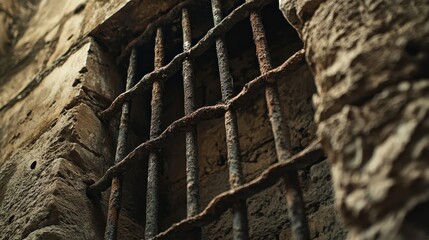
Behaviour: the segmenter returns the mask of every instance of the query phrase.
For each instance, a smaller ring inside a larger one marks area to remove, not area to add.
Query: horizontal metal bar
[[[326,158],[323,151],[319,140],[314,140],[310,145],[300,152],[292,156],[285,161],[279,162],[272,165],[253,180],[245,184],[217,195],[200,214],[190,217],[172,225],[171,227],[159,234],[154,239],[165,239],[177,233],[187,231],[195,227],[201,227],[214,221],[223,213],[230,208],[233,203],[250,197],[273,185],[283,178],[286,172],[309,167],[322,161]]]
[[[151,87],[151,86],[155,80],[162,81],[168,78],[180,70],[183,60],[186,58],[194,59],[200,56],[210,48],[215,40],[216,37],[224,35],[227,32],[238,22],[248,16],[251,9],[263,7],[274,0],[253,0],[253,1],[245,3],[234,10],[217,25],[210,29],[204,37],[195,45],[189,50],[176,55],[171,62],[159,69],[145,75],[143,77],[134,87],[118,96],[107,109],[100,113],[100,118],[104,119],[114,115],[115,112],[118,111],[124,102],[136,96],[142,91]]]
[[[236,108],[245,103],[251,95],[261,88],[264,84],[272,79],[276,80],[285,77],[291,73],[304,63],[304,50],[300,50],[283,63],[282,65],[254,79],[245,85],[239,94],[238,94],[227,102],[211,106],[201,108],[190,114],[174,122],[162,132],[159,136],[140,145],[132,151],[118,163],[108,169],[102,178],[88,187],[89,194],[103,191],[108,188],[110,179],[118,174],[125,172],[131,163],[136,160],[141,158],[145,154],[152,150],[156,149],[164,145],[168,138],[175,136],[179,133],[189,129],[189,127],[194,125],[204,120],[209,120],[222,117],[227,110],[231,108]]]

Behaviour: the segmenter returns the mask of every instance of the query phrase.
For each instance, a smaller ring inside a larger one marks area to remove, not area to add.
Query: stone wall
[[[315,98],[317,130],[330,161],[332,169],[337,202],[350,233],[348,239],[428,239],[428,233],[429,167],[428,163],[429,149],[428,121],[429,107],[428,101],[429,25],[429,2],[424,0],[387,0],[355,1],[315,0],[287,0],[281,1],[281,8],[290,22],[299,32],[304,42],[308,62],[315,76],[317,94]]]
[[[127,1],[98,2],[94,1],[1,1],[0,8],[1,29],[7,33],[2,35],[0,63],[0,230],[0,239],[102,239],[104,218],[99,205],[91,203],[85,194],[87,181],[100,176],[111,163],[112,148],[114,144],[108,126],[102,124],[95,114],[116,96],[121,88],[121,79],[116,71],[111,57],[86,35]]]
[[[98,179],[112,163],[116,140],[117,121],[101,122],[97,116],[124,88],[124,63],[116,64],[115,59],[129,41],[144,30],[148,24],[173,6],[178,1],[94,1],[48,0],[16,1],[8,0],[0,3],[0,223],[0,239],[102,239],[106,217],[107,191],[98,199],[88,199],[85,192],[88,182]],[[239,112],[240,137],[246,180],[253,178],[276,160],[273,142],[262,91],[248,106],[244,106]],[[325,162],[300,172],[312,236],[316,239],[344,239],[345,232],[334,210],[329,168]],[[279,85],[295,152],[305,147],[315,136],[311,98],[316,89],[309,68],[303,65],[290,79],[281,79]],[[219,119],[202,123],[198,126],[200,157],[201,202],[202,208],[216,195],[228,188],[223,120]],[[248,200],[251,232],[252,239],[290,239],[290,232],[283,184],[279,184]],[[163,152],[162,230],[185,215],[184,140],[181,136],[171,140],[171,144]],[[125,175],[124,205],[120,220],[120,239],[138,239],[143,236],[146,177],[144,160]],[[248,23],[240,23],[234,30],[235,35],[227,36],[236,91],[247,81],[259,74]],[[264,18],[271,20],[267,26],[274,62],[277,66],[301,46],[294,30],[286,25],[275,4],[264,10]],[[204,64],[196,63],[198,105],[215,104],[220,98],[214,49],[202,58]],[[144,94],[132,104],[132,130],[129,141],[131,148],[146,139],[148,94]],[[164,126],[183,115],[180,77],[166,84],[167,93]],[[216,222],[203,229],[204,239],[230,239],[231,229],[230,213],[226,213]],[[172,46],[168,50],[172,54],[177,53],[179,30],[168,30]],[[209,26],[210,21],[193,28],[195,41],[203,35]],[[224,10],[229,12],[236,2],[229,0]],[[150,55],[143,46],[144,59]],[[202,10],[196,18],[206,18]],[[150,71],[150,67],[142,66],[142,71]]]

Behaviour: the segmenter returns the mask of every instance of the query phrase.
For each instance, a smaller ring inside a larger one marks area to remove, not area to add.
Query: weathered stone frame
[[[298,31],[305,44],[306,56],[316,79],[317,93],[315,97],[317,132],[330,161],[336,193],[337,204],[350,231],[349,239],[422,239],[428,237],[428,223],[427,219],[429,195],[429,136],[428,132],[429,118],[428,72],[429,54],[429,2],[422,0],[395,0],[349,1],[323,0],[280,0],[282,10],[285,16]]]

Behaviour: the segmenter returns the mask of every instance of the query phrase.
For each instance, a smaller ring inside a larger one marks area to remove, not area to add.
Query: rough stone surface
[[[128,2],[127,0],[117,1],[88,1],[84,0],[74,1],[70,0],[64,1],[49,0],[15,1],[8,1],[1,2],[0,9],[0,16],[5,15],[5,20],[0,23],[0,29],[5,29],[6,33],[0,43],[0,47],[4,53],[0,59],[0,107],[2,108],[14,98],[19,98],[18,95],[25,96],[33,87],[38,85],[46,75],[60,64],[74,51],[86,42],[85,37],[97,26]]]
[[[429,2],[421,0],[337,1],[333,0],[281,0],[280,4],[284,14],[300,33],[306,47],[306,57],[315,75],[317,94],[314,98],[318,128],[317,133],[322,139],[324,148],[331,162],[337,202],[346,224],[350,230],[349,239],[428,239],[428,233],[429,169],[428,163],[429,149],[428,121],[429,107],[428,101],[429,23]]]
[[[0,6],[0,178],[0,239],[102,239],[105,219],[105,202],[92,201],[85,195],[88,182],[101,176],[111,163],[114,142],[111,129],[98,119],[97,112],[122,91],[123,84],[110,56],[86,34],[128,1],[116,1],[112,4],[93,1],[62,1],[36,0],[34,1],[1,1]],[[119,235],[124,239],[134,239],[141,228],[125,214],[121,219],[123,226]],[[85,28],[81,28],[82,22],[86,22]]]
[[[97,116],[124,88],[125,71],[114,60],[130,40],[140,33],[154,20],[174,6],[178,1],[144,1],[132,0],[110,1],[84,0],[75,1],[37,0],[7,0],[0,3],[0,239],[102,239],[105,226],[108,190],[99,198],[89,199],[85,192],[88,182],[98,179],[113,162],[117,121],[101,122]],[[246,180],[251,180],[276,160],[274,146],[262,90],[249,104],[238,111],[243,164]],[[309,218],[310,228],[313,239],[344,239],[345,231],[334,210],[329,168],[325,162],[300,172]],[[311,98],[315,88],[308,66],[302,66],[291,78],[278,80],[282,101],[291,131],[293,151],[299,151],[316,137]],[[224,129],[222,119],[202,123],[198,127],[200,156],[201,203],[203,207],[215,196],[228,188]],[[162,153],[163,164],[161,202],[161,230],[185,217],[184,140],[181,136],[172,140]],[[291,239],[283,183],[279,183],[271,188],[249,199],[250,233],[252,239]],[[139,239],[144,236],[145,214],[146,165],[143,159],[125,174],[123,205],[120,218],[119,239]],[[226,36],[230,52],[231,67],[236,91],[242,88],[245,83],[259,74],[248,21],[242,21]],[[264,11],[274,65],[278,65],[301,46],[293,29],[286,26],[274,3]],[[214,50],[196,60],[197,94],[198,106],[215,104],[220,98]],[[133,148],[147,137],[149,95],[145,93],[133,101],[129,149]],[[166,85],[164,127],[183,114],[181,77],[174,76]],[[217,221],[203,229],[204,239],[223,239],[231,237],[231,217],[228,211]],[[212,23],[207,17],[211,14],[210,7],[191,7],[192,19],[200,19],[193,29],[195,42],[205,33]],[[181,47],[179,21],[165,27],[167,43],[167,58],[171,58]],[[151,71],[150,66],[152,47],[150,43],[142,47],[144,58],[141,73]],[[224,10],[227,14],[240,1],[225,1]]]
[[[19,102],[1,115],[2,147],[0,187],[0,213],[1,217],[0,226],[4,239],[62,239],[78,237],[80,239],[100,239],[102,228],[99,219],[97,206],[92,204],[86,196],[86,183],[89,179],[99,176],[107,165],[103,160],[109,158],[111,151],[108,147],[110,138],[94,112],[97,108],[88,103],[90,96],[82,85],[76,84],[76,80],[91,79],[97,72],[81,73],[86,64],[90,50],[99,51],[93,43],[88,43],[75,53],[70,56],[67,61],[49,74],[36,89],[27,96],[28,101]],[[6,131],[6,129],[17,129],[14,131]]]

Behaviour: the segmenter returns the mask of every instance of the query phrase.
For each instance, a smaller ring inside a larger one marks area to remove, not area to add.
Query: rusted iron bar
[[[217,118],[222,117],[228,109],[234,109],[242,105],[267,82],[271,79],[278,80],[281,76],[286,77],[304,63],[304,50],[300,50],[283,63],[282,65],[254,79],[245,85],[239,94],[238,94],[227,102],[211,106],[200,108],[194,112],[175,121],[161,133],[158,137],[145,142],[141,144],[132,151],[118,163],[108,169],[104,175],[96,182],[88,187],[89,194],[93,194],[104,191],[109,187],[109,183],[112,178],[113,177],[126,171],[132,162],[140,158],[145,154],[164,145],[167,139],[177,135],[177,134],[186,130],[191,126],[205,120],[211,120]]]
[[[228,31],[237,23],[249,15],[250,10],[263,7],[274,0],[254,0],[243,4],[234,10],[218,24],[209,30],[205,36],[189,50],[176,55],[171,62],[159,69],[145,75],[143,77],[134,87],[118,96],[107,109],[100,113],[100,117],[104,119],[113,115],[125,101],[137,96],[138,96],[141,91],[149,89],[155,80],[162,81],[168,78],[180,70],[182,62],[186,58],[194,59],[200,56],[210,48],[214,42],[216,37],[224,35]]]
[[[231,188],[235,188],[241,185],[245,182],[242,170],[241,159],[241,152],[239,142],[238,126],[236,113],[234,109],[229,109],[225,114],[225,124],[226,136],[227,152],[229,172],[229,181]],[[228,56],[226,42],[224,36],[220,36],[216,38],[216,50],[218,62],[222,99],[225,103],[233,97],[233,80],[230,73]],[[233,238],[236,239],[244,240],[248,239],[248,224],[246,199],[233,203],[232,213],[233,215]],[[214,25],[217,25],[221,23],[223,16],[220,0],[211,0],[212,10]]]
[[[134,39],[128,43],[128,44],[121,53],[119,57],[116,59],[117,63],[122,62],[129,53],[134,46],[138,46],[150,41],[152,38],[153,34],[159,27],[164,26],[171,23],[179,17],[182,13],[182,9],[189,7],[189,6],[198,4],[204,1],[200,0],[184,0],[173,7],[165,14],[157,18],[146,26],[144,31]]]
[[[197,214],[199,211],[199,179],[197,143],[196,127],[192,126],[190,130],[186,132],[186,163],[187,169],[187,215],[190,216]],[[185,115],[188,115],[195,111],[194,77],[192,60],[188,58],[183,61],[183,74],[184,96],[184,111]],[[191,28],[189,16],[187,9],[183,9],[182,21],[183,35],[183,47],[184,51],[188,51],[191,47],[192,42],[191,33]]]
[[[196,126],[192,126],[186,133],[185,137],[186,139],[186,170],[187,192],[187,217],[191,217],[199,213],[199,173],[198,158],[197,135]],[[191,59],[187,58],[183,62],[183,69],[182,73],[183,77],[184,97],[184,110],[185,116],[190,114],[195,111],[194,75],[193,67],[193,63]],[[183,46],[183,51],[188,51],[192,45],[192,41],[191,24],[188,9],[184,8],[182,11]],[[188,239],[196,240],[201,238],[201,229],[194,229],[188,233]]]
[[[277,156],[279,161],[283,161],[291,156],[291,152],[290,133],[281,106],[280,96],[278,91],[277,82],[273,81],[268,83],[265,88],[265,94],[269,117],[274,138]],[[291,225],[295,239],[305,240],[310,238],[308,225],[305,210],[305,206],[299,181],[298,175],[296,171],[290,171],[285,174],[284,179],[286,190],[286,196]],[[254,42],[256,46],[256,52],[259,64],[261,74],[264,74],[272,69],[271,59],[268,48],[268,44],[266,39],[265,32],[260,14],[258,11],[255,10],[250,13],[250,20],[253,33]]]
[[[146,215],[145,235],[146,239],[152,238],[154,236],[158,233],[159,185],[159,157],[157,151],[152,151],[149,153],[148,164],[147,186]],[[152,91],[151,108],[150,140],[158,137],[161,132],[161,119],[163,107],[162,101],[163,95],[163,82],[158,80],[153,83]],[[164,39],[162,29],[158,27],[155,39],[154,62],[154,66],[155,70],[158,69],[164,65]]]
[[[108,212],[104,238],[106,240],[117,240],[118,221],[121,208],[122,188],[122,174],[118,174],[112,178],[111,186],[111,190],[109,200]],[[115,165],[119,162],[125,157],[126,153],[126,145],[128,133],[129,124],[130,108],[130,102],[128,101],[123,104],[119,127],[117,145],[115,157]],[[137,54],[136,49],[133,49],[130,57],[127,78],[126,86],[126,90],[130,89],[134,83],[136,74],[135,74],[137,58]]]
[[[222,193],[215,197],[201,213],[195,216],[190,217],[172,225],[172,226],[163,232],[157,235],[154,239],[165,239],[172,236],[177,233],[187,231],[195,227],[200,227],[208,224],[216,220],[223,213],[230,208],[232,203],[246,199],[272,186],[280,180],[288,172],[309,167],[322,161],[325,159],[324,153],[321,147],[319,140],[314,140],[310,145],[300,152],[283,161],[274,164],[260,174],[258,177],[247,183],[238,187]]]
[[[297,170],[292,170],[285,173],[284,180],[286,191],[286,199],[290,218],[291,222],[291,226],[293,234],[297,240],[305,240],[310,239],[310,233],[305,210],[305,205],[302,191]]]

